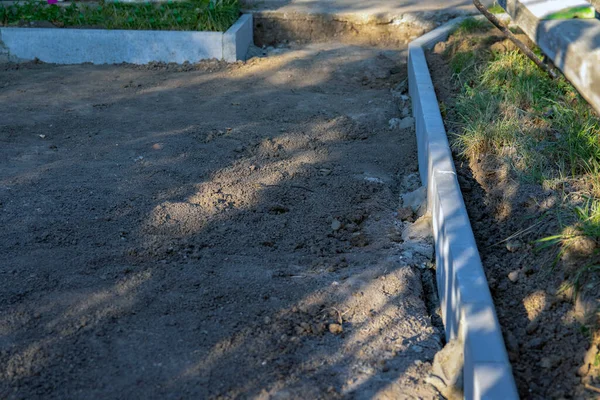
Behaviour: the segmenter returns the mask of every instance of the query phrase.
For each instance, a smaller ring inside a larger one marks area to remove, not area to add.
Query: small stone
[[[412,117],[404,117],[400,122],[398,126],[399,129],[404,129],[413,128],[415,123],[415,119]]]
[[[398,210],[398,218],[403,221],[410,221],[410,222],[414,221],[414,213],[411,207],[400,207]]]
[[[356,232],[352,234],[350,241],[351,245],[357,247],[364,247],[368,245],[369,241],[365,234],[361,232]]]
[[[423,351],[423,347],[419,345],[414,345],[410,347],[411,350],[417,353],[422,353]]]
[[[268,325],[269,324],[271,323],[271,318],[267,316],[264,319],[264,323]]]
[[[522,247],[522,243],[520,241],[516,240],[511,240],[506,243],[506,249],[510,252],[515,252],[521,248]]]
[[[331,228],[334,232],[340,230],[342,226],[342,224],[339,220],[335,219],[334,219],[331,224]]]
[[[508,278],[511,282],[516,283],[519,279],[520,275],[520,271],[516,270],[517,271],[513,271],[508,274]]]
[[[533,319],[526,327],[526,333],[530,335],[534,333],[537,329],[539,325],[539,319]]]
[[[402,237],[404,241],[419,240],[428,240],[432,235],[432,224],[431,217],[427,216],[423,216],[413,223],[406,226],[402,233]]]
[[[401,197],[403,207],[409,207],[414,213],[418,212],[421,208],[426,207],[427,189],[425,186],[421,186],[421,187],[411,192],[403,194]]]
[[[540,361],[539,366],[545,369],[549,369],[553,368],[556,364],[560,362],[560,359],[555,356],[551,356],[547,357],[543,357]]]
[[[233,150],[237,153],[240,153],[244,151],[244,147],[242,146],[238,146]]]
[[[328,329],[330,333],[337,335],[341,334],[343,331],[343,329],[341,325],[340,324],[332,323],[328,325]]]
[[[531,349],[541,349],[545,343],[545,340],[541,338],[535,338],[533,339],[532,339],[526,343],[525,347]]]
[[[401,119],[397,118],[391,118],[388,123],[390,131],[391,130],[398,129],[400,125],[401,121]]]

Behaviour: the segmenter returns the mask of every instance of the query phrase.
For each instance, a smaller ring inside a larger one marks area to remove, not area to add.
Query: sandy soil
[[[63,66],[28,64],[3,66],[0,73],[0,300],[0,397],[9,399],[172,398],[437,398],[435,390],[422,382],[439,347],[440,334],[427,315],[420,273],[403,254],[400,222],[396,217],[399,193],[415,185],[405,178],[416,171],[416,149],[413,129],[390,129],[387,121],[402,114],[389,89],[406,80],[405,52],[344,47],[330,44],[288,50],[276,49],[270,57],[232,65],[210,62],[192,66]]]
[[[477,159],[468,160],[455,153],[457,173],[494,301],[520,395],[524,399],[597,399],[600,375],[594,366],[598,333],[592,332],[594,325],[585,323],[579,304],[573,301],[573,290],[564,290],[565,280],[569,279],[569,267],[585,265],[592,258],[592,250],[570,255],[571,261],[563,256],[557,266],[557,248],[541,249],[534,241],[562,232],[559,207],[567,208],[574,205],[562,204],[568,193],[543,189],[541,185],[524,182],[512,173],[506,162],[490,154],[480,154]],[[460,132],[459,118],[453,110],[454,99],[457,92],[451,72],[443,53],[444,43],[427,55],[438,99],[445,105],[447,114],[446,122],[449,132]],[[598,298],[598,276],[588,281],[592,286],[591,301],[596,302]],[[486,38],[488,45],[494,43],[489,33],[473,34]],[[503,38],[499,32],[494,31],[496,41],[499,46]],[[573,245],[573,251],[582,250]]]

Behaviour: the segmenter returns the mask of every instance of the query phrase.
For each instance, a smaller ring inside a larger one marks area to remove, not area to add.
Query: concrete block
[[[42,28],[0,28],[3,42],[13,56],[26,60],[38,59],[45,62],[63,64],[75,64],[89,62],[95,64],[109,64],[122,63],[145,64],[153,61],[182,63],[186,61],[195,62],[210,58],[222,59],[222,32],[148,31],[122,30],[72,29]]]
[[[249,46],[252,42],[252,15],[244,15],[226,32],[170,31],[114,30],[94,29],[26,28],[0,27],[0,38],[11,60],[29,60],[38,59],[44,62],[62,64],[76,64],[89,62],[95,64],[115,64],[119,63],[146,64],[150,62],[181,63],[188,62],[193,63],[208,59],[224,59],[228,61],[243,60]]]
[[[223,36],[223,58],[225,61],[232,62],[239,60],[246,61],[246,55],[251,44],[253,44],[253,19],[252,14],[245,14],[240,17],[241,18],[225,32]]]

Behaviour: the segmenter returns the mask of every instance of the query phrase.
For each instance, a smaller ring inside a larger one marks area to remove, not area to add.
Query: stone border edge
[[[464,355],[463,375],[464,379],[464,395],[466,399],[518,399],[518,394],[487,280],[482,265],[458,181],[444,125],[426,59],[424,50],[447,38],[454,28],[465,18],[461,17],[453,20],[410,43],[408,53],[409,85],[417,138],[419,170],[422,183],[427,186],[428,209],[432,216],[437,268],[436,272],[438,291],[447,340],[458,339],[462,343]]]
[[[253,14],[243,14],[223,35],[223,59],[228,62],[234,62],[239,60],[246,61],[246,55],[250,46],[253,45]]]
[[[192,63],[214,58],[231,62],[245,59],[249,46],[253,44],[253,30],[252,15],[244,14],[225,32],[191,31],[106,30],[101,29],[35,28],[0,27],[0,61],[9,61],[18,62],[38,59],[43,62],[61,64],[79,64],[83,63],[102,64],[117,64],[121,63],[144,64],[155,62],[176,63],[181,64],[187,61]]]

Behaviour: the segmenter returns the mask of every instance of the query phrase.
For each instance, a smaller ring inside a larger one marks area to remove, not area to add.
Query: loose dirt
[[[0,397],[9,399],[172,398],[437,398],[437,392],[423,382],[442,339],[427,313],[420,270],[402,249],[402,222],[396,218],[400,192],[415,189],[416,149],[413,129],[389,129],[389,119],[401,117],[406,76],[405,53],[324,44],[292,49],[274,49],[269,57],[231,65],[211,61],[196,65],[55,66],[34,63],[2,66],[0,77],[0,265]]]
[[[468,160],[455,153],[458,177],[484,266],[520,394],[523,399],[561,399],[565,398],[586,399],[597,398],[598,372],[594,365],[597,352],[597,337],[582,320],[581,304],[574,304],[572,290],[564,290],[564,284],[569,275],[569,265],[589,262],[596,246],[587,249],[574,247],[569,257],[557,257],[557,249],[540,250],[535,240],[558,234],[562,231],[559,209],[570,205],[563,203],[565,192],[542,189],[541,185],[527,183],[515,176],[503,160],[490,154],[480,154],[476,159]],[[460,119],[453,111],[454,98],[458,91],[447,63],[444,49],[457,44],[449,42],[439,45],[427,55],[437,95],[446,113],[447,130],[458,134],[461,128]],[[463,43],[472,47],[473,42],[482,43],[499,51],[515,50],[498,32],[491,36],[487,33],[473,34],[475,41]],[[593,290],[592,305],[598,297],[597,287],[591,280]]]

